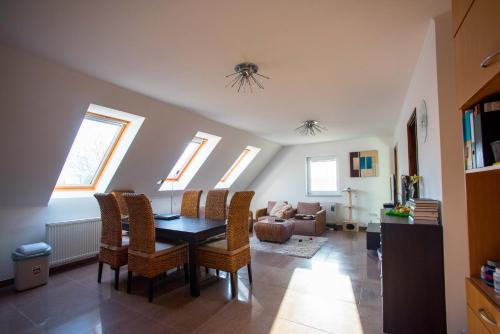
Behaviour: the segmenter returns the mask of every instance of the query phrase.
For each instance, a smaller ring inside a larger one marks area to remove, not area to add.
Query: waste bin
[[[52,250],[51,246],[43,242],[38,243],[23,245],[15,250],[12,254],[12,260],[14,261],[15,283],[15,289],[20,291],[46,284],[48,280],[49,272],[49,255],[51,254]]]

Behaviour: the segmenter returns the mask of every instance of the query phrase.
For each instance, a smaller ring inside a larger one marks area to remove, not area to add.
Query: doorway
[[[408,151],[409,171],[409,176],[418,175],[418,147],[417,128],[417,124],[416,109],[414,109],[407,124]],[[417,182],[414,187],[414,198],[419,198],[419,186]]]
[[[393,202],[395,206],[399,201],[398,198],[398,193],[399,189],[398,188],[399,184],[398,165],[398,149],[396,144],[393,149],[393,158],[394,162],[393,167]]]

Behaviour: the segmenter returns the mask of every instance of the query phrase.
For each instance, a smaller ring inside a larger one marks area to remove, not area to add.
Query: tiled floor
[[[134,277],[133,294],[129,295],[125,292],[126,280],[126,269],[122,269],[120,290],[116,291],[111,287],[112,272],[105,266],[102,285],[96,284],[97,264],[92,264],[51,276],[48,285],[17,294],[9,287],[0,290],[0,333],[151,333],[361,333],[382,333],[382,316],[379,279],[380,265],[375,257],[367,254],[365,247],[365,233],[327,232],[328,242],[311,260],[253,251],[253,287],[249,286],[246,269],[240,270],[238,299],[230,300],[229,282],[221,272],[221,278],[210,277],[203,284],[200,298],[192,298],[183,282],[183,274],[174,272],[157,288],[154,303],[148,303],[146,296],[146,280]]]

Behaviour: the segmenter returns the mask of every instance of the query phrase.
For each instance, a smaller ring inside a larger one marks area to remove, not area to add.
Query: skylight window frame
[[[318,156],[306,157],[305,161],[306,169],[306,196],[311,197],[328,197],[341,196],[340,185],[340,181],[338,160],[335,155],[329,155],[327,156]],[[335,161],[335,176],[337,188],[335,191],[311,191],[311,169],[310,162],[320,162],[322,161]]]
[[[53,191],[96,191],[97,186],[110,162],[117,148],[121,142],[123,136],[127,129],[130,124],[130,121],[118,118],[87,111],[85,114],[84,119],[88,119],[105,123],[121,124],[121,127],[113,142],[109,147],[106,153],[106,155],[101,162],[97,171],[90,185],[56,185]]]
[[[235,161],[224,175],[215,186],[215,189],[219,189],[230,188],[233,184],[250,165],[255,158],[262,149],[257,147],[251,146],[246,146]]]
[[[189,168],[192,163],[196,158],[203,148],[208,141],[208,139],[200,137],[195,136],[191,141],[190,143],[194,142],[196,140],[202,141],[201,142],[194,153],[192,154],[187,163],[185,163],[178,175],[176,177],[170,178],[168,177],[164,179],[164,181],[169,182],[178,182]]]
[[[227,180],[231,175],[237,168],[241,163],[247,155],[251,153],[251,150],[247,148],[245,148],[238,158],[237,160],[226,173],[220,180],[219,182],[223,183],[227,181]]]

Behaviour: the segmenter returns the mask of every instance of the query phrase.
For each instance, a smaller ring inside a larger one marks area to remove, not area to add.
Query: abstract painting
[[[373,177],[378,176],[378,153],[375,149],[370,151],[350,152],[350,177]]]

